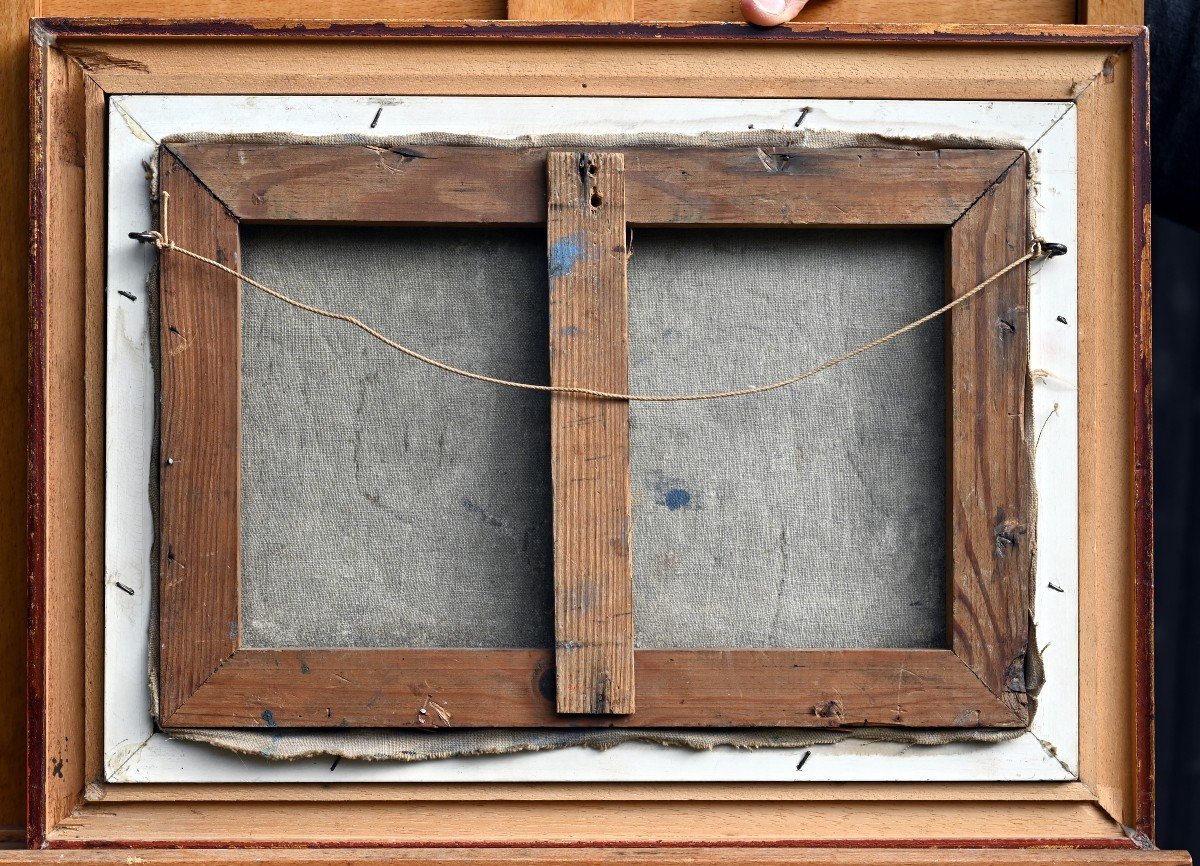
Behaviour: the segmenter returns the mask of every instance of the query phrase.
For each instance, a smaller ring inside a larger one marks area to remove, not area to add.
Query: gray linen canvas
[[[945,645],[945,408],[943,324],[935,322],[787,389],[725,400],[664,404],[631,404],[636,643],[645,647],[936,647]],[[685,392],[724,390],[784,379],[902,326],[945,303],[941,235],[933,231],[660,229],[635,231],[630,266],[630,372],[632,391]]]
[[[548,647],[553,641],[548,399],[540,395],[458,379],[404,357],[343,323],[317,318],[246,287],[243,294],[242,594],[244,641],[249,646]],[[936,323],[787,390],[731,400],[667,405],[634,404],[631,413],[636,625],[639,646],[915,647],[944,646],[945,470],[943,325]],[[941,236],[934,231],[635,230],[630,270],[631,389],[656,392],[723,389],[782,378],[908,322],[943,303]],[[488,374],[532,382],[547,381],[547,292],[544,232],[509,229],[375,229],[242,227],[246,272],[307,302],[349,313],[418,351]]]
[[[545,395],[481,385],[416,363],[344,323],[322,319],[247,287],[243,289],[242,598],[244,641],[248,646],[383,647],[535,647],[552,643],[550,547],[549,402]],[[547,282],[543,231],[506,229],[453,230],[242,227],[243,258],[246,272],[309,303],[350,314],[420,352],[519,381],[545,381],[548,375]]]

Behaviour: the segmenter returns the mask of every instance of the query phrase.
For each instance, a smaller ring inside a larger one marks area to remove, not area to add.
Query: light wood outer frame
[[[238,450],[240,316],[234,279],[167,250],[161,268],[159,534],[160,723],[165,727],[604,726],[1022,727],[1029,721],[1024,668],[1031,611],[1032,502],[1026,422],[1028,337],[1026,269],[1022,265],[977,300],[952,312],[948,328],[948,650],[636,650],[626,644],[636,668],[637,712],[606,716],[586,688],[564,713],[547,673],[556,667],[550,650],[252,649],[238,647]],[[945,226],[949,295],[961,293],[1024,254],[1026,237],[1026,156],[1022,150],[797,149],[744,147],[733,150],[622,148],[625,205],[616,245],[628,225]],[[546,223],[546,165],[571,156],[542,149],[437,146],[405,147],[172,143],[160,150],[161,188],[170,194],[170,233],[179,244],[220,260],[236,261],[238,220],[302,223]],[[576,491],[557,464],[570,445],[554,437],[556,534],[562,527],[560,490]],[[432,700],[445,711],[439,720],[422,711]],[[573,561],[556,541],[556,568]],[[567,378],[591,386],[588,367]],[[623,404],[605,403],[586,411],[621,410]],[[556,573],[556,598],[566,591]]]
[[[1124,848],[1126,863],[1137,857],[1121,825],[1152,833],[1150,483],[1146,41],[1143,29],[878,26],[787,27],[765,33],[731,25],[568,28],[563,26],[310,24],[301,32],[288,23],[42,21],[35,24],[31,63],[33,256],[31,262],[29,840],[34,846],[186,845],[389,843],[403,827],[409,843],[495,844],[514,835],[497,824],[424,822],[409,807],[438,794],[504,805],[497,819],[530,840],[557,837],[575,796],[637,800],[570,837],[580,844],[622,844],[644,832],[703,845],[718,844],[710,830],[739,812],[713,811],[713,801],[779,805],[738,830],[739,846],[762,844],[774,820],[804,828],[804,839],[854,845],[869,839],[953,848],[980,847],[983,862],[1006,862],[994,846],[1053,846],[1056,862],[1080,862],[1094,846]],[[287,786],[297,803],[316,804],[335,836],[317,826],[288,843],[297,813],[271,802],[276,786],[112,786],[99,783],[98,644],[83,611],[98,612],[103,562],[96,567],[103,508],[82,507],[104,483],[82,458],[103,448],[102,330],[95,315],[103,284],[84,276],[82,248],[103,250],[103,132],[106,95],[137,92],[578,94],[581,80],[589,94],[1071,100],[1079,112],[1081,343],[1081,592],[1081,782],[1076,785],[590,785],[579,795],[560,785],[416,787],[391,807],[364,811],[357,799],[385,796],[370,786]],[[643,801],[675,804],[644,819]],[[532,796],[552,804],[550,811],[521,807]],[[149,796],[164,806],[149,812],[140,805]],[[809,807],[810,799],[832,801],[832,809]]]
[[[924,22],[1043,24],[1142,24],[1142,4],[1092,3],[1077,16],[1074,2],[1057,0],[1034,4],[1024,0],[972,4],[923,2],[905,6],[861,0],[809,4],[804,20],[852,21],[910,20]],[[0,680],[4,697],[0,702],[0,733],[6,737],[2,751],[18,755],[25,741],[25,630],[26,567],[24,555],[8,559],[0,583],[8,594],[0,608],[4,612],[5,662]],[[15,80],[25,80],[29,16],[157,16],[161,11],[154,3],[105,0],[14,0],[4,32],[8,67]],[[2,102],[7,119],[4,150],[12,155],[0,172],[0,195],[7,225],[18,225],[27,218],[28,147],[27,93],[12,87]],[[23,404],[26,396],[26,348],[24,342],[27,236],[19,231],[7,232],[5,291],[19,311],[17,329],[7,345],[4,385],[14,402]],[[4,513],[9,515],[5,537],[10,550],[17,550],[24,540],[26,418],[13,412],[4,428],[10,485]],[[0,777],[0,840],[17,839],[23,832],[26,780],[23,763],[15,762]],[[638,4],[631,19],[731,20],[735,12],[734,2],[698,5],[694,2],[664,3],[647,1]],[[288,2],[255,9],[256,14],[267,15],[274,9],[295,18],[314,16],[354,18],[377,10],[363,2]],[[493,19],[505,16],[504,2],[466,0],[460,5],[437,6],[437,13],[447,19]],[[429,17],[436,9],[418,0],[389,7],[389,18]],[[201,0],[185,8],[175,8],[175,14],[196,17],[227,14],[219,2]],[[507,17],[522,18],[510,6]]]
[[[751,851],[737,846],[704,849],[659,846],[630,850],[576,850],[557,848],[514,848],[495,850],[360,848],[333,858],[328,850],[261,850],[241,851],[221,849],[178,851],[156,849],[65,851],[0,851],[0,866],[37,866],[52,863],[62,866],[127,866],[131,861],[148,866],[323,866],[333,863],[378,866],[469,864],[476,866],[538,866],[551,863],[566,866],[695,866],[702,863],[717,866],[742,866],[749,861],[767,866],[793,866],[799,862],[813,866],[927,866],[930,862],[945,866],[1126,866],[1134,862],[1148,866],[1190,866],[1192,860],[1184,851],[1121,851],[1088,849],[1070,850],[970,849],[917,850],[902,847],[843,850],[824,848],[761,848]]]

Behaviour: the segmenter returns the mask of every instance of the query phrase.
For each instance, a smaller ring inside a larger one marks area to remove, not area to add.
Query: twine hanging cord
[[[994,273],[958,297],[930,313],[894,331],[785,379],[765,384],[724,391],[676,394],[635,394],[606,391],[579,386],[561,385],[545,385],[507,380],[467,370],[436,360],[391,339],[355,317],[302,302],[217,261],[175,244],[168,236],[168,192],[160,192],[161,231],[134,232],[129,235],[133,240],[153,244],[159,251],[177,253],[215,268],[297,309],[354,326],[385,345],[415,360],[448,373],[480,382],[532,391],[583,396],[599,399],[644,402],[680,402],[732,398],[770,392],[798,383],[874,349],[942,316],[965,303],[1010,272],[1027,262],[1063,255],[1068,251],[1064,245],[1034,239],[1025,254]]]

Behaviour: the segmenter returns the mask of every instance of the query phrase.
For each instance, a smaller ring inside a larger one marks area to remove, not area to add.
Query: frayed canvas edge
[[[368,729],[338,734],[341,743],[315,743],[332,733],[324,730],[252,731],[234,732],[210,729],[179,729],[168,733],[172,738],[208,745],[245,755],[283,762],[331,756],[354,761],[411,763],[449,758],[476,757],[528,753],[583,747],[602,752],[623,744],[634,742],[701,752],[726,747],[742,750],[791,749],[837,744],[850,739],[917,746],[935,746],[957,743],[995,744],[1018,738],[1026,733],[1025,729],[915,730],[866,728],[850,730],[757,729],[598,729],[587,731],[562,731],[551,729],[482,729],[478,731],[408,732]]]

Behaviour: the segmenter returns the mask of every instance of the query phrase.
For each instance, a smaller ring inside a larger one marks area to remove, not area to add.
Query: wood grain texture
[[[984,0],[966,0],[946,7],[939,3],[927,5],[912,0],[878,3],[874,0],[822,0],[808,3],[795,19],[801,22],[868,22],[982,24],[1065,24],[1076,23],[1074,0],[1035,0],[1019,5],[1008,0],[991,3]],[[634,12],[639,21],[739,21],[742,17],[738,0],[637,0]]]
[[[1136,219],[1132,170],[1136,154],[1131,137],[1142,134],[1133,115],[1134,81],[1143,82],[1147,70],[1133,67],[1131,52],[1118,52],[1077,102],[1080,236],[1078,253],[1080,298],[1079,304],[1080,658],[1080,775],[1096,791],[1099,802],[1118,820],[1131,827],[1151,819],[1139,804],[1152,791],[1146,778],[1138,776],[1136,752],[1138,716],[1149,708],[1138,705],[1135,646],[1127,639],[1146,626],[1137,622],[1135,587],[1149,577],[1134,547],[1135,420],[1134,355],[1133,241]],[[1107,217],[1090,221],[1085,215],[1102,213]]]
[[[641,801],[646,800],[694,800],[811,801],[834,802],[914,800],[932,805],[971,801],[1008,802],[1014,805],[1027,801],[1091,802],[1095,796],[1079,782],[1034,782],[1014,783],[992,782],[931,782],[915,788],[891,782],[807,782],[802,785],[772,782],[700,782],[606,783],[457,783],[451,787],[424,783],[372,783],[369,787],[353,783],[274,783],[268,786],[252,783],[188,783],[95,784],[88,788],[89,803],[213,801],[305,801],[334,803],[348,801],[533,800],[544,801],[601,800]]]
[[[559,713],[628,714],[635,710],[631,483],[629,403],[556,393],[551,397],[551,456],[553,493],[555,660]],[[620,153],[555,152],[545,157],[548,182],[547,228],[550,332],[550,372],[552,384],[624,392],[628,390],[628,307],[624,159]]]
[[[546,173],[548,198],[552,382],[619,391],[627,390],[627,293],[625,283],[625,155],[611,152],[588,154],[445,147],[428,152],[399,148],[178,145],[204,184],[254,209],[294,177],[305,194],[270,215],[334,221],[376,221],[387,199],[410,202],[400,220],[509,219],[531,165]],[[966,693],[946,688],[948,703],[928,710],[893,700],[887,714],[874,708],[861,718],[830,697],[800,712],[771,708],[778,683],[731,673],[740,683],[758,682],[737,724],[789,724],[1014,725],[1025,719],[1023,656],[1028,626],[1028,555],[999,556],[1023,541],[1020,515],[1029,491],[1023,421],[1026,323],[1004,292],[993,291],[953,328],[954,527],[963,545],[951,560],[955,645],[969,668],[1010,705],[1005,711],[978,702],[976,681]],[[770,224],[829,224],[832,214],[845,221],[956,224],[951,233],[952,284],[962,292],[1018,256],[1024,245],[1024,156],[1019,152],[820,151],[813,155],[745,148],[721,151],[634,151],[628,159],[641,173],[652,221],[742,222],[753,216]],[[631,713],[634,705],[628,406],[620,402],[556,395],[552,400],[552,461],[555,495],[557,710],[563,714]],[[243,652],[219,675],[170,685],[192,704],[182,713],[174,703],[164,724],[425,725],[430,714],[364,706],[349,684],[369,675],[360,667],[317,692],[324,716],[302,705],[313,680],[288,690],[254,653]],[[559,724],[530,689],[530,664],[519,662],[484,721],[451,712],[446,725]],[[445,672],[422,701],[470,706],[482,697],[475,672],[486,658],[477,654],[426,663]],[[354,660],[388,665],[400,695],[420,681],[411,664],[355,651]],[[697,704],[672,716],[637,717],[640,724],[705,724]],[[178,639],[168,630],[196,620],[168,600],[161,619],[165,642]],[[219,650],[198,664],[205,677],[234,649],[234,637],[211,636]],[[169,359],[213,390],[213,370],[193,371],[197,357],[182,353]],[[891,673],[867,672],[863,687],[879,696],[894,689]],[[1000,561],[1017,563],[1011,570],[994,571],[978,558],[981,538]],[[230,603],[236,605],[236,565],[220,573]],[[481,181],[490,166],[495,176],[517,179],[486,191]],[[396,179],[410,166],[416,181],[397,196]],[[724,724],[728,714],[710,704],[708,724]],[[865,180],[877,166],[883,179],[875,190]],[[1021,280],[1016,274],[1000,286],[1011,295]],[[209,424],[207,412],[186,420],[186,425]],[[208,627],[226,629],[226,622],[209,617]],[[316,188],[346,193],[318,197]],[[163,330],[165,344],[180,335]],[[164,679],[176,675],[164,662]],[[258,174],[245,180],[246,164]],[[913,672],[900,665],[899,680]]]
[[[544,650],[241,649],[231,657],[171,717],[170,724],[183,727],[437,727],[548,726],[750,727],[769,726],[835,727],[868,724],[919,727],[1018,727],[1024,722],[949,650],[636,650],[637,712],[631,716],[559,714],[556,709],[552,651]]]
[[[29,303],[29,178],[29,66],[28,17],[41,13],[38,0],[10,0],[0,13],[0,153],[8,154],[0,166],[0,221],[7,229],[0,233],[0,300],[8,312],[6,328],[0,329],[0,399],[9,409],[0,418],[0,477],[0,548],[7,553],[0,562],[0,755],[11,756],[0,765],[0,845],[24,838],[26,786],[26,667],[27,559],[26,469],[27,419],[21,410],[28,401]]]
[[[27,661],[25,699],[25,807],[26,845],[37,848],[42,842],[47,824],[45,759],[47,751],[47,730],[53,717],[45,702],[46,660],[46,630],[49,617],[42,599],[50,586],[46,557],[50,514],[58,507],[70,507],[70,502],[51,502],[46,485],[49,461],[47,423],[52,402],[46,379],[50,351],[54,348],[47,331],[46,264],[50,230],[47,203],[50,183],[66,172],[52,162],[47,144],[47,116],[53,103],[70,102],[69,86],[48,76],[48,47],[32,39],[29,46],[28,74],[31,93],[29,124],[30,140],[28,318],[28,407],[26,505],[27,628]]]
[[[236,649],[239,618],[240,326],[240,285],[236,279],[199,262],[168,251],[160,255],[160,299],[159,318],[160,372],[159,506],[158,511],[160,717],[164,725]],[[239,256],[237,222],[184,165],[164,150],[160,157],[159,174],[162,193],[169,195],[168,224],[159,227],[183,247],[236,267]]]
[[[703,22],[639,21],[610,24],[602,22],[554,22],[451,20],[316,19],[306,23],[303,32],[295,31],[295,20],[282,15],[270,18],[222,18],[201,21],[164,17],[151,20],[118,16],[110,19],[80,18],[44,18],[37,22],[43,34],[59,41],[95,37],[130,37],[140,40],[180,37],[187,39],[232,38],[243,40],[291,35],[304,41],[343,40],[348,37],[380,39],[482,38],[494,41],[531,40],[559,40],[568,35],[584,40],[723,42],[730,44],[749,44],[753,42],[788,42],[800,37],[821,44],[939,42],[973,45],[1002,42],[1007,47],[1090,45],[1110,45],[1125,50],[1141,31],[1139,26],[1076,27],[1068,25],[851,22],[834,26],[796,21],[766,29],[743,22]],[[99,67],[110,65],[112,58],[96,58]]]
[[[634,0],[508,0],[507,9],[507,19],[516,20],[621,22],[632,21],[634,16]]]
[[[391,21],[414,20],[503,20],[506,16],[505,0],[445,0],[444,5],[433,6],[428,0],[389,0],[385,8],[359,0],[260,0],[253,9],[254,17],[262,16],[300,21],[331,20],[379,20],[382,16]],[[115,0],[40,0],[41,14],[49,17],[62,18],[133,17],[147,19],[162,18],[164,10],[148,0],[135,0],[127,7]],[[181,0],[171,11],[172,16],[182,19],[230,19],[240,12],[229,5],[228,0]],[[1055,0],[1036,0],[1036,9]]]
[[[632,207],[650,200],[642,215],[650,222],[867,223],[950,224],[951,286],[963,292],[1020,255],[1025,245],[1024,155],[1019,150],[918,152],[879,149],[806,153],[762,149],[602,152],[587,154],[466,147],[423,149],[208,144],[173,146],[207,188],[238,202],[234,209],[285,220],[378,221],[388,201],[408,202],[389,214],[400,221],[515,221],[533,168],[544,174],[548,200],[552,382],[618,391],[627,390],[627,293],[625,281],[626,165],[635,166]],[[1014,725],[1026,719],[1023,664],[1029,616],[1028,463],[1024,425],[1027,336],[1022,269],[956,317],[951,326],[952,526],[956,546],[951,561],[953,647],[1008,710],[967,700],[987,691],[969,678],[969,691],[945,690],[948,703],[928,710],[893,699],[887,714],[874,708],[861,718],[828,696],[799,713],[770,707],[779,685],[758,675],[730,674],[747,688],[738,724],[789,724]],[[557,708],[561,714],[631,713],[634,705],[628,406],[620,402],[555,394],[551,415],[555,514]],[[210,724],[422,725],[433,717],[392,708],[365,707],[348,684],[327,684],[316,700],[325,715],[302,707],[310,681],[283,701],[267,699],[287,690],[255,654],[243,654],[193,696],[196,704],[165,723],[171,726]],[[523,660],[491,703],[490,723],[452,712],[452,725],[501,724],[496,704],[505,703],[504,724],[559,724],[530,689],[530,664]],[[486,657],[469,655],[432,664],[443,676],[422,700],[470,706],[482,698],[475,671]],[[674,716],[637,717],[640,724],[704,724],[696,704]],[[386,661],[400,695],[418,681],[411,661]],[[892,671],[867,673],[862,686],[878,696],[894,689]],[[728,716],[713,704],[708,724],[721,724]],[[412,180],[401,195],[395,187],[407,171]],[[536,202],[525,199],[524,219],[534,216]],[[355,651],[356,663],[384,659]],[[191,696],[203,680],[178,687]],[[191,621],[182,610],[172,609],[175,622]],[[302,194],[273,198],[290,185]],[[350,682],[370,676],[357,666]],[[509,178],[488,187],[485,177]],[[899,680],[913,672],[900,665]]]
[[[625,157],[626,219],[632,225],[679,224],[857,226],[901,225],[942,226],[952,224],[1020,154],[1012,150],[958,149],[916,151],[890,148],[789,149],[747,146],[736,148],[620,148]],[[251,222],[342,221],[401,224],[458,223],[540,224],[546,220],[546,148],[514,149],[445,146],[380,148],[368,146],[268,145],[225,143],[176,143],[169,149],[210,187],[240,220]]]
[[[1078,0],[1076,19],[1079,24],[1104,25],[1130,25],[1141,26],[1145,20],[1145,0]]]
[[[986,187],[1020,154],[1006,149],[962,149],[840,148],[826,150],[778,147],[744,147],[733,149],[632,150],[626,158],[630,223],[641,225],[696,223],[742,226],[763,225],[849,226],[946,226],[956,221]]]
[[[466,863],[478,866],[529,866],[551,863],[567,866],[697,866],[702,863],[714,866],[794,866],[798,863],[820,866],[1013,866],[1190,866],[1190,857],[1184,851],[1145,851],[1090,849],[1025,850],[1009,848],[960,848],[929,850],[895,847],[862,848],[844,851],[821,848],[762,848],[751,851],[737,847],[685,848],[658,847],[649,848],[584,850],[523,848],[454,850],[429,848],[393,849],[359,848],[338,853],[316,850],[171,850],[157,849],[21,852],[0,852],[0,866],[35,866],[52,863],[62,866],[126,866],[131,862],[156,866],[191,866],[195,864],[220,864],[224,866],[396,866],[407,863],[431,864]]]
[[[914,22],[958,24],[1076,24],[1076,0],[978,0],[919,2],[915,0],[824,0],[809,4],[800,14],[801,21],[858,22]],[[343,20],[373,19],[384,13],[389,20],[492,20],[530,16],[516,13],[501,0],[454,0],[434,6],[426,0],[391,0],[385,10],[354,0],[265,0],[255,7],[256,16]],[[736,0],[638,0],[633,9],[638,20],[713,21],[738,21],[741,17]],[[147,0],[41,0],[42,14],[55,17],[131,17],[151,19],[162,15],[162,8]],[[170,10],[175,17],[195,19],[228,17],[232,12],[226,0],[182,0]]]
[[[473,851],[497,855],[512,847],[537,847],[552,862],[574,850],[591,859],[614,847],[688,846],[701,861],[712,847],[740,847],[742,862],[766,846],[842,848],[914,847],[927,863],[936,863],[937,849],[962,846],[985,848],[1046,847],[1062,857],[1073,848],[1114,848],[1134,854],[1132,843],[1094,803],[1041,802],[1034,804],[983,802],[932,804],[898,798],[888,802],[832,803],[808,802],[580,802],[565,808],[562,802],[382,802],[262,804],[253,811],[246,802],[131,803],[90,804],[62,823],[49,840],[55,847],[119,845],[154,847],[226,847],[233,839],[257,847],[320,847],[326,857],[346,856],[352,846],[444,847],[448,856]],[[840,857],[852,857],[856,850],[839,850]]]
[[[1134,828],[1152,840],[1155,835],[1155,709],[1154,534],[1154,418],[1151,266],[1150,135],[1149,33],[1145,32],[1128,53],[1131,75],[1131,113],[1133,168],[1131,188],[1132,214],[1130,307],[1133,325],[1132,338],[1133,497],[1134,601],[1134,735],[1133,758],[1137,792],[1134,809]]]
[[[637,96],[864,98],[1073,100],[1090,83],[1109,54],[1130,37],[1125,32],[1035,29],[795,25],[764,30],[732,25],[624,25],[617,31],[583,24],[354,26],[306,26],[306,39],[289,42],[286,49],[276,40],[233,39],[223,48],[193,37],[259,34],[265,37],[294,37],[291,21],[222,27],[219,23],[188,24],[191,40],[128,39],[105,34],[126,32],[116,25],[79,24],[56,26],[59,46],[87,64],[89,74],[108,92],[374,94]],[[139,22],[126,29],[144,35],[169,31]],[[671,43],[670,51],[651,49],[637,42]],[[336,41],[335,32],[364,38]],[[879,61],[881,45],[887,45],[888,62]],[[433,38],[455,39],[451,48]],[[214,56],[226,59],[215,72]]]
[[[955,45],[949,28],[887,40],[885,28],[867,28],[885,44],[829,43],[779,42],[732,46],[673,42],[669,51],[633,44],[493,42],[485,49],[470,41],[340,43],[300,40],[285,43],[194,39],[206,25],[192,28],[189,40],[124,41],[93,36],[74,44],[109,53],[87,74],[101,85],[120,91],[322,93],[579,93],[582,80],[589,94],[758,96],[803,94],[832,97],[1076,99],[1079,112],[1080,244],[1081,775],[1099,804],[987,803],[983,811],[967,803],[930,804],[923,799],[936,785],[890,784],[897,802],[838,804],[768,817],[758,808],[741,824],[741,803],[730,813],[648,810],[640,803],[611,820],[630,837],[661,838],[660,828],[690,828],[692,836],[725,825],[741,844],[784,825],[812,839],[1010,839],[1016,845],[1086,836],[1106,845],[1125,840],[1110,815],[1135,825],[1140,786],[1131,756],[1134,695],[1131,635],[1136,632],[1130,579],[1132,467],[1129,272],[1131,184],[1129,43],[1136,35],[1126,30],[1027,30],[1016,40],[994,30],[987,45]],[[394,828],[408,839],[434,839],[446,825],[445,813],[431,812],[425,820],[357,803],[327,803],[302,815],[233,791],[238,802],[171,804],[150,812],[121,803],[79,805],[74,815],[31,813],[35,836],[47,829],[54,845],[91,845],[115,839],[215,845],[254,838],[295,844],[380,838],[380,827]],[[67,425],[46,452],[44,430],[65,412],[72,393],[45,389],[40,372],[71,363],[70,329],[46,329],[45,285],[34,282],[35,356],[30,467],[34,490],[45,491],[46,467],[70,459],[72,429]],[[45,664],[47,633],[64,644],[78,639],[70,605],[38,605],[32,623],[31,673]],[[47,706],[31,706],[33,730],[56,729],[57,719],[83,712],[69,678],[54,674]],[[31,558],[32,585],[69,601],[78,579],[70,558],[59,557],[53,571]],[[68,228],[84,211],[67,207],[54,210],[54,230],[42,232],[41,260],[76,256]],[[71,505],[71,491],[62,487],[34,500],[31,552],[45,550],[47,519]],[[70,101],[70,89],[53,77],[39,80],[34,107],[45,114]],[[33,186],[38,197],[68,181],[69,165],[42,161]],[[30,792],[35,803],[50,768],[42,740],[34,739]],[[83,304],[66,280],[55,285],[51,305]],[[467,812],[453,828],[461,840],[478,839],[475,816]],[[549,802],[540,827],[560,829],[563,805]],[[525,826],[523,817],[506,812],[495,821],[509,828]],[[1056,850],[1040,855],[1067,863],[1077,852]],[[989,850],[985,862],[1007,863],[997,851]],[[978,43],[981,27],[959,34]],[[984,785],[1007,801],[1006,786]],[[835,852],[841,862],[858,850]]]
[[[954,8],[943,9],[939,4],[925,5],[905,0],[878,7],[873,0],[828,0],[809,4],[797,16],[797,21],[927,22],[1013,24],[1049,23],[1076,23],[1076,9],[1069,0],[1035,0],[1020,8],[1009,8],[1006,2],[987,5],[977,2],[965,2]],[[616,22],[637,20],[736,21],[743,19],[739,5],[731,0],[638,0],[608,0],[590,3],[579,0],[508,0],[507,16],[511,20],[601,21]],[[1107,20],[1088,23],[1141,23],[1140,16],[1137,21]],[[1124,0],[1129,6],[1136,5],[1140,13],[1141,3],[1136,0]]]
[[[103,377],[85,374],[85,489],[84,493],[85,615],[85,702],[88,707],[103,706],[105,554],[104,516],[105,508],[107,384]],[[107,249],[106,188],[107,166],[107,97],[91,79],[83,79],[83,95],[85,118],[85,267],[86,289],[84,320],[84,346],[86,371],[105,368],[107,311],[106,301]],[[103,774],[103,725],[92,713],[85,713],[85,779],[96,779]]]
[[[1034,541],[1031,450],[1026,409],[1029,347],[1027,267],[1023,266],[1010,272],[966,305],[953,311],[949,321],[948,396],[950,419],[950,594],[951,648],[988,686],[1024,718],[1027,714],[1026,664],[1032,611],[1031,581]],[[950,230],[948,265],[949,293],[955,298],[1024,254],[1028,244],[1025,157],[1023,153]]]
[[[86,727],[81,697],[85,694],[85,542],[82,527],[85,520],[86,404],[84,397],[86,316],[85,311],[84,153],[85,125],[83,77],[78,67],[58,53],[36,51],[30,65],[35,78],[62,95],[32,117],[35,152],[31,207],[35,224],[31,248],[30,419],[29,658],[28,741],[30,841],[37,841],[42,822],[57,822],[75,807],[84,785]],[[53,255],[58,248],[71,254]]]

